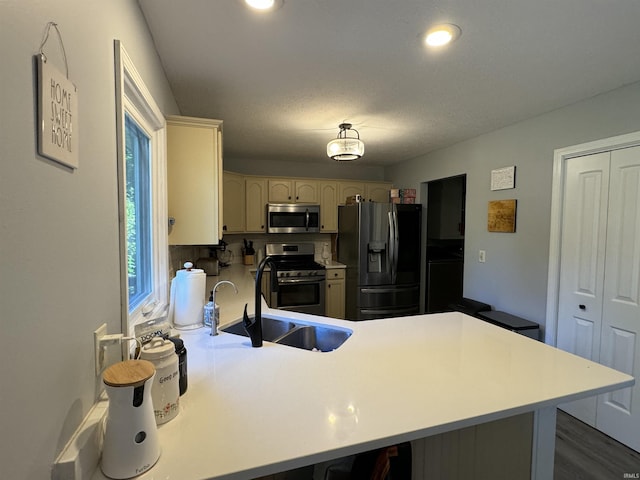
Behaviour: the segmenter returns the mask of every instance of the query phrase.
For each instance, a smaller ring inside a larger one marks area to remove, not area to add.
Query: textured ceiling
[[[363,165],[386,165],[406,160],[504,126],[640,80],[640,0],[458,0],[444,1],[406,0],[285,0],[282,8],[268,15],[248,11],[239,0],[139,0],[182,115],[223,119],[226,158],[332,162],[326,155],[326,142],[337,135],[339,122],[348,121],[358,129],[366,147]],[[434,52],[422,47],[419,36],[433,23],[453,23],[461,26],[462,36],[445,50]]]

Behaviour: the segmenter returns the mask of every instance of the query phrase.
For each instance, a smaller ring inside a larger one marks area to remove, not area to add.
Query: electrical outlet
[[[103,323],[98,329],[94,331],[94,346],[95,368],[95,373],[97,377],[102,373],[104,362],[104,351],[100,343],[100,339],[107,334],[107,324]]]
[[[479,250],[479,254],[478,261],[481,263],[485,263],[486,261],[486,251],[484,250]]]

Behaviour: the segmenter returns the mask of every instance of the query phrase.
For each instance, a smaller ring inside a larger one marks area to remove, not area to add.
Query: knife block
[[[254,255],[252,254],[250,255],[244,255],[243,258],[243,264],[246,265],[254,265]]]

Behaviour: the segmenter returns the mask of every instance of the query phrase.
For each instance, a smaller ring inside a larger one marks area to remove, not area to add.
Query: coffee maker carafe
[[[103,473],[108,477],[115,479],[131,478],[148,470],[156,463],[160,455],[159,441],[151,396],[151,388],[155,372],[154,364],[145,360],[127,360],[113,365],[104,371],[103,379],[109,400],[108,414],[106,421],[101,467]]]

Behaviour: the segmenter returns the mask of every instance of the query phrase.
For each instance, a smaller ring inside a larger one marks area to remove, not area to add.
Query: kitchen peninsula
[[[339,326],[353,330],[353,335],[337,350],[323,354],[266,342],[262,348],[251,348],[248,338],[225,333],[210,337],[207,328],[182,333],[188,352],[189,388],[181,400],[181,412],[174,420],[160,427],[161,457],[157,464],[139,479],[163,479],[254,478],[405,441],[412,441],[533,412],[532,448],[526,453],[531,465],[531,479],[552,479],[556,405],[562,402],[631,386],[635,380],[631,377],[457,312],[358,322],[353,322],[268,309],[265,304],[263,313],[282,318]],[[235,271],[214,279],[234,279],[238,282],[239,295],[221,288],[219,297],[223,324],[237,317],[237,308],[246,302],[252,311],[253,285],[250,273],[232,265]],[[98,470],[93,480],[105,479]]]

